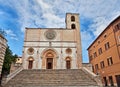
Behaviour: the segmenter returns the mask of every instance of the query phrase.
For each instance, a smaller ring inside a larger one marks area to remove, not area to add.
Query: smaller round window
[[[66,51],[67,54],[71,54],[72,52],[73,51],[69,48],[67,48]]]
[[[34,49],[32,47],[28,49],[28,54],[32,55],[34,53]]]

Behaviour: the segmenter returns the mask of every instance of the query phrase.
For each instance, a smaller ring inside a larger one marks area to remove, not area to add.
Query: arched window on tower
[[[71,16],[71,21],[75,21],[75,17],[73,16]]]
[[[75,24],[72,24],[71,27],[71,29],[75,29],[76,28]]]

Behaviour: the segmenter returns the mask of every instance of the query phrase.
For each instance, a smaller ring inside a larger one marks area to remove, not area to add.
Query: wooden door
[[[46,65],[46,69],[53,69],[53,58],[47,58]]]
[[[71,68],[71,64],[70,61],[66,61],[66,68],[69,69]]]
[[[28,69],[32,69],[33,65],[33,61],[29,61]]]
[[[120,75],[116,75],[116,78],[117,86],[120,87]]]

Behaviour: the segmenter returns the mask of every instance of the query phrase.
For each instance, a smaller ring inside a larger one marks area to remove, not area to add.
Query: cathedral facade
[[[23,52],[23,68],[26,69],[78,69],[82,67],[82,55],[81,42],[80,31],[79,14],[74,13],[67,13],[66,16],[66,21],[65,19],[66,24],[66,28],[26,28],[25,33],[24,45]]]

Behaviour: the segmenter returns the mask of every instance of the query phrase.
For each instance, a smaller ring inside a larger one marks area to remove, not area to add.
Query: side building
[[[14,72],[16,70],[22,66],[22,57],[18,57],[17,59],[16,57],[16,62],[14,64],[14,62],[11,64],[10,73]]]
[[[102,83],[103,81],[104,86],[116,86],[120,87],[120,16],[118,17],[109,24],[105,29],[87,49],[88,51],[90,63],[92,64],[93,71],[95,74],[99,74],[101,77]]]
[[[3,37],[4,36],[0,34],[0,75],[1,77],[2,68],[4,60],[5,53],[7,45],[7,40]]]

